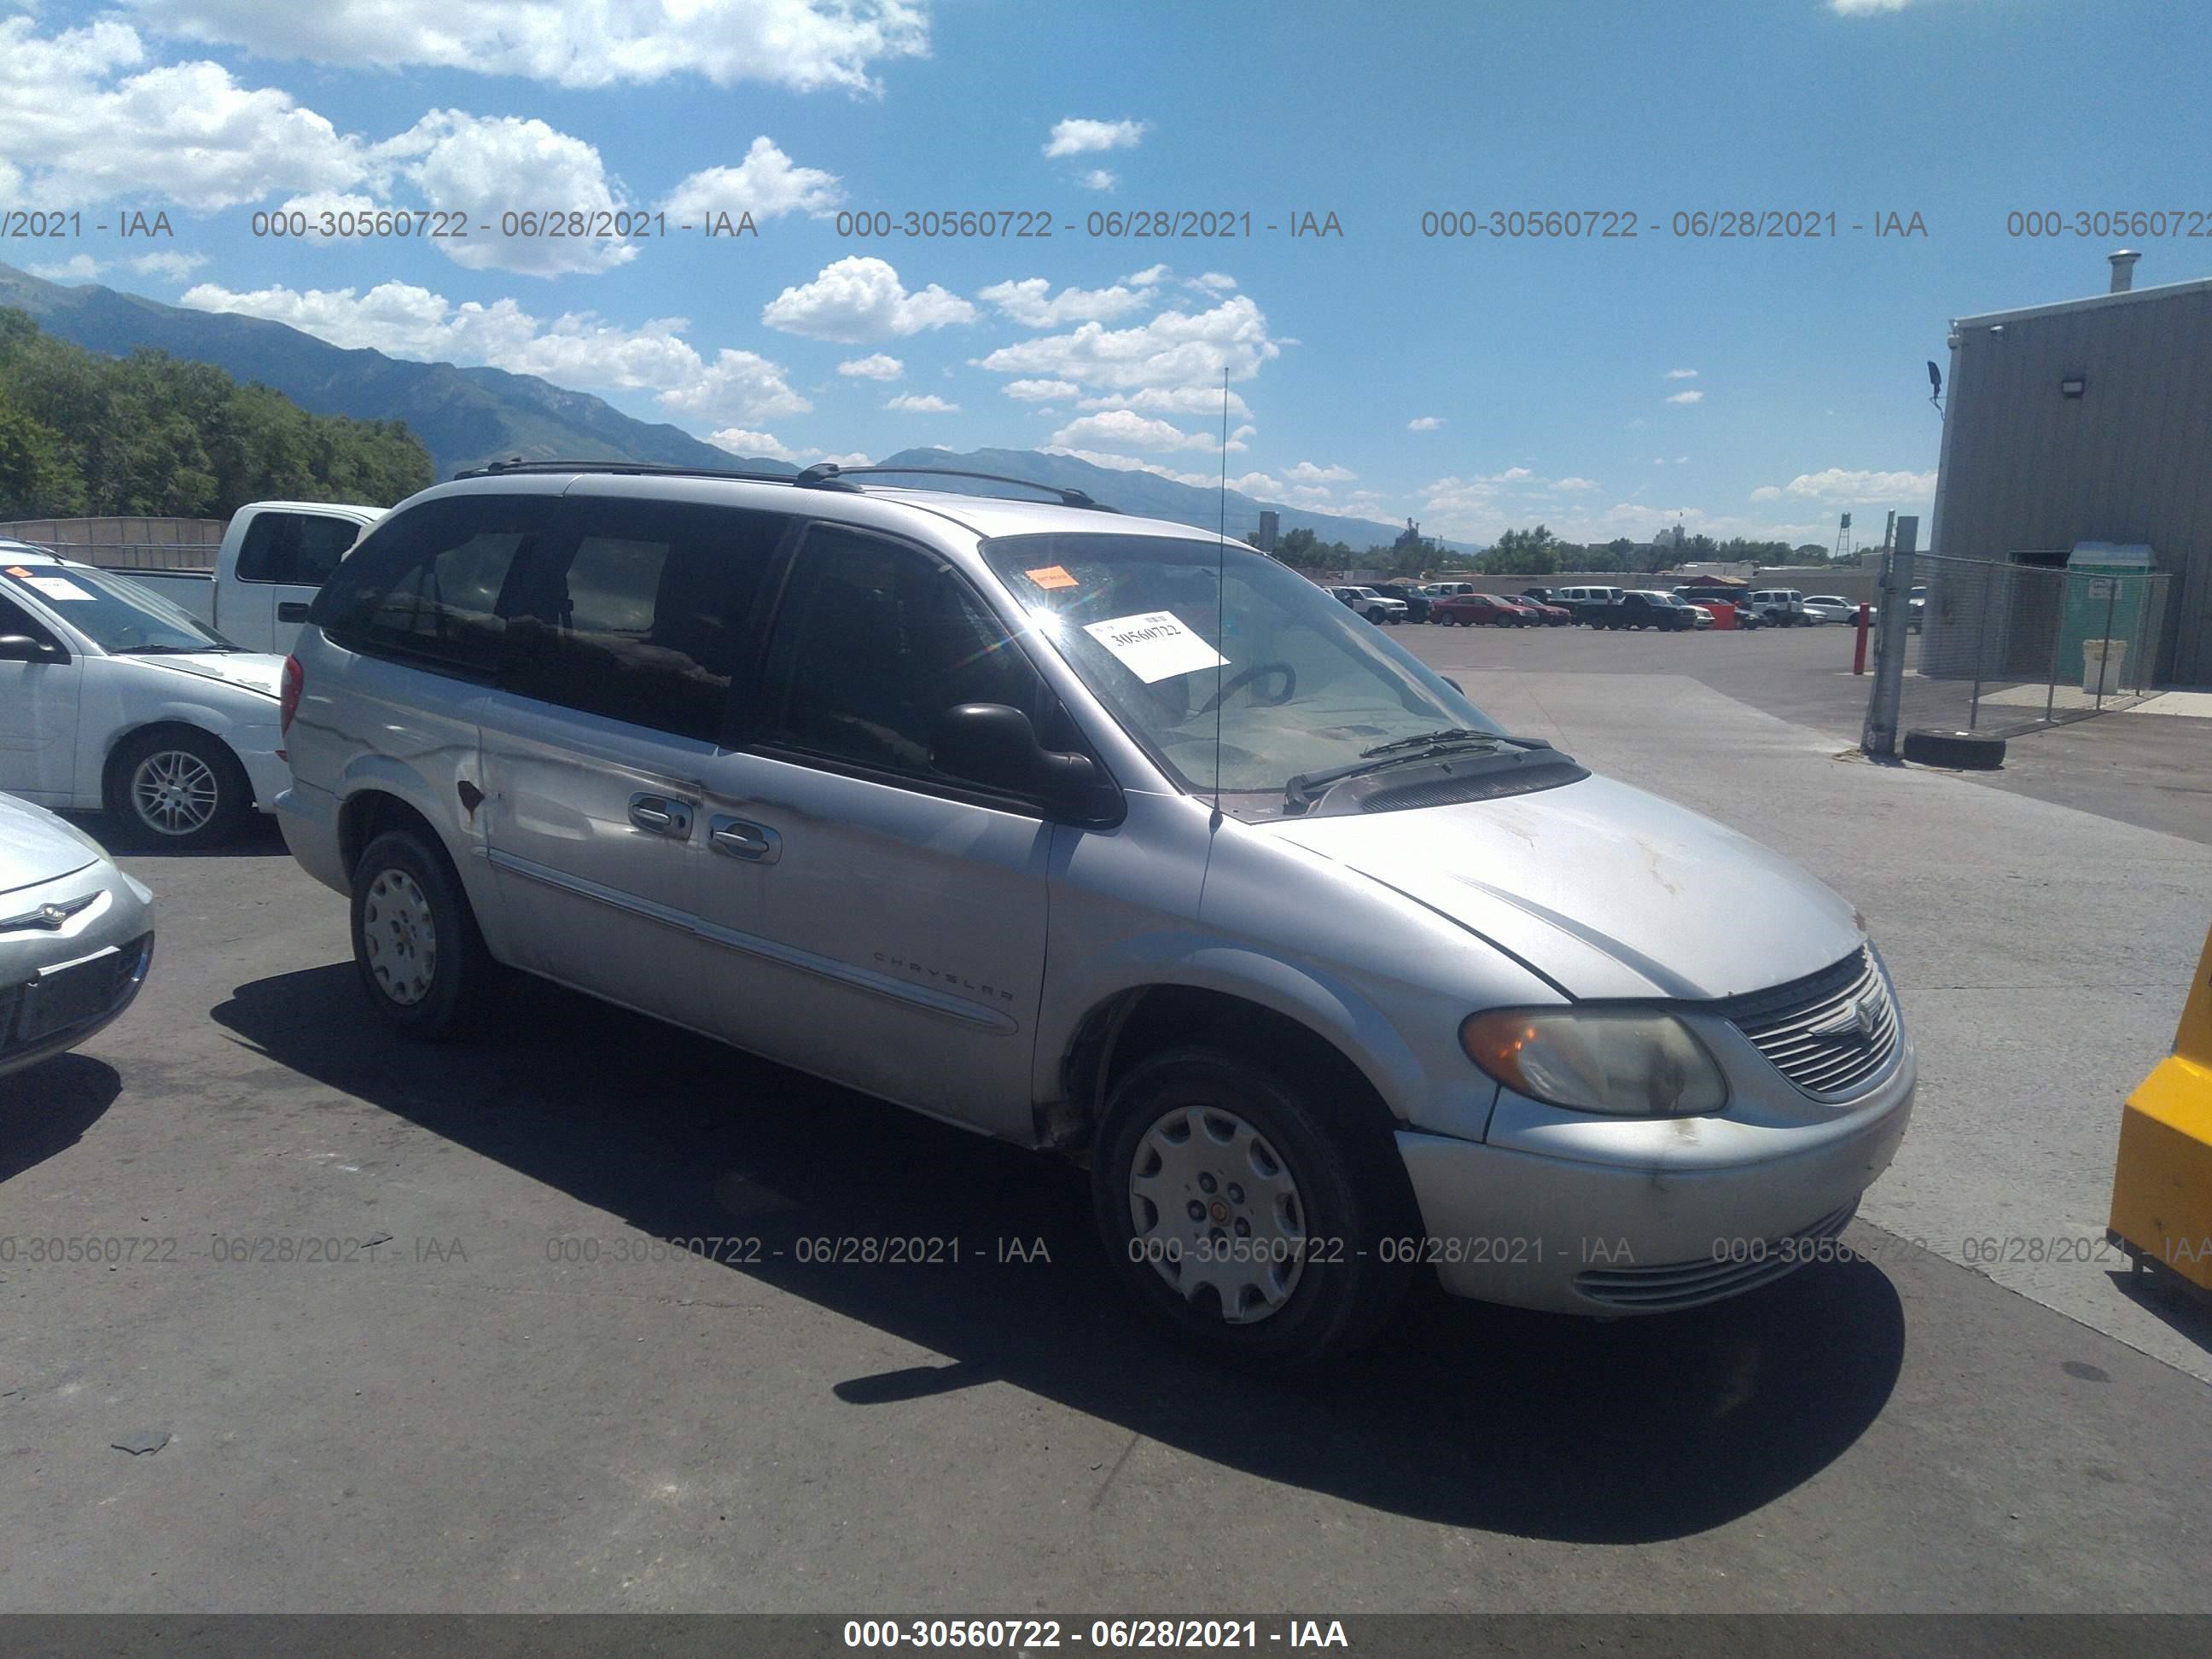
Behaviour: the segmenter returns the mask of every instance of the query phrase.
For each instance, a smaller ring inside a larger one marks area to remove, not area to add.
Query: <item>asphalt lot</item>
[[[2098,1263],[1968,1263],[1964,1241],[1988,1234],[2078,1240],[2099,1224],[2118,1100],[2166,1044],[2212,904],[2212,855],[2109,781],[2095,813],[2002,784],[1844,762],[1856,690],[1809,654],[1849,648],[1842,629],[1729,637],[1407,629],[1394,635],[1456,674],[1495,713],[1778,845],[1860,902],[1898,977],[1923,1054],[1916,1127],[1849,1236],[1865,1253],[1692,1315],[1601,1325],[1424,1299],[1348,1373],[1288,1386],[1231,1378],[1156,1340],[1121,1313],[1091,1241],[1079,1176],[562,992],[519,992],[484,1040],[426,1054],[373,1025],[350,975],[343,903],[297,872],[270,832],[224,856],[131,860],[162,902],[161,951],[140,1005],[79,1055],[0,1084],[0,1237],[167,1239],[152,1261],[0,1265],[0,1610],[732,1610],[1182,1612],[1466,1610],[2212,1610],[2200,1567],[2212,1540],[2212,1328]],[[826,1266],[809,1241],[884,1236],[959,1241],[957,1264]],[[2160,720],[2148,770],[2194,766],[2198,721]],[[2021,743],[2093,743],[2118,716]],[[155,1454],[113,1448],[140,1430],[170,1437]]]

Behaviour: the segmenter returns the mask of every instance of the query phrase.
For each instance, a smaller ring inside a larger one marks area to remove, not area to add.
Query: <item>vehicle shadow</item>
[[[266,813],[252,812],[234,838],[218,846],[185,849],[134,844],[123,831],[116,818],[105,811],[70,811],[61,815],[98,842],[112,857],[127,861],[180,858],[216,859],[289,856],[289,850],[275,817]]]
[[[527,982],[477,1042],[430,1050],[407,1046],[375,1023],[348,963],[254,981],[212,1012],[217,1023],[274,1060],[666,1239],[759,1237],[760,1258],[731,1268],[949,1358],[951,1362],[840,1382],[836,1398],[860,1409],[988,1381],[1004,1381],[1187,1452],[1275,1480],[1437,1522],[1573,1542],[1638,1542],[1695,1534],[1758,1509],[1808,1479],[1851,1445],[1884,1407],[1902,1363],[1904,1311],[1887,1279],[1865,1261],[1818,1265],[1732,1303],[1671,1317],[1606,1323],[1491,1309],[1423,1293],[1367,1356],[1327,1375],[1284,1382],[1233,1376],[1154,1335],[1121,1304],[1090,1224],[1085,1177],[1068,1164],[977,1138],[561,989]],[[959,1240],[957,1263],[870,1267],[801,1261],[808,1240],[887,1238]]]
[[[0,1079],[0,1184],[75,1146],[85,1132],[118,1098],[122,1085],[120,1075],[108,1064],[81,1054],[69,1053]]]

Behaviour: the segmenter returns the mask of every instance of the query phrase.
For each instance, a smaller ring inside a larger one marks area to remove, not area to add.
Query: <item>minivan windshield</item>
[[[1189,538],[1063,532],[987,541],[981,552],[1033,626],[1181,787],[1197,794],[1215,790],[1218,722],[1219,784],[1225,808],[1244,816],[1273,814],[1291,779],[1360,761],[1382,745],[1450,731],[1478,744],[1499,728],[1462,695],[1370,623],[1291,568],[1249,549]]]

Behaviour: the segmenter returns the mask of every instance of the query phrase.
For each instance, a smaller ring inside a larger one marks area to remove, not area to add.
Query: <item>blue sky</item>
[[[0,3],[0,205],[83,213],[81,237],[0,241],[0,260],[188,304],[277,318],[348,345],[538,374],[748,453],[852,459],[915,445],[1046,447],[1210,480],[1221,471],[1219,380],[1231,376],[1230,478],[1254,494],[1480,540],[1540,519],[1575,540],[1649,535],[1660,526],[1830,543],[1841,510],[1878,535],[1884,509],[1928,512],[1941,429],[1924,380],[1951,316],[2102,291],[2111,247],[2140,246],[2139,287],[2212,275],[2208,29],[2196,5],[2045,0],[1706,0],[1684,4],[1017,4],[989,0],[126,0],[106,7]],[[536,208],[663,210],[672,223],[751,211],[757,238],[559,241],[499,237],[501,213]],[[1519,209],[1632,212],[1634,240],[1425,237],[1425,212]],[[447,242],[257,238],[256,212],[450,212],[471,234]],[[841,236],[840,211],[1041,210],[1049,240]],[[2010,235],[2008,212],[2196,211],[2197,236]],[[1833,239],[1726,240],[1674,235],[1675,214],[1735,209],[1835,217]],[[1159,240],[1087,234],[1090,215],[1165,210],[1250,216],[1250,235]],[[125,242],[90,228],[130,207],[167,211],[173,239]],[[1294,239],[1289,224],[1334,213],[1342,234]],[[1925,234],[1875,236],[1892,213]]]

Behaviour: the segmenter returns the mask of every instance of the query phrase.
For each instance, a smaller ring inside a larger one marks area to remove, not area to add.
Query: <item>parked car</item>
[[[1553,589],[1553,603],[1566,607],[1577,624],[1589,623],[1616,602],[1626,590],[1611,586],[1577,586]]]
[[[1409,585],[1392,585],[1383,591],[1387,597],[1396,597],[1407,606],[1406,621],[1417,623],[1427,623],[1430,619],[1433,599],[1419,586]]]
[[[1808,620],[1816,623],[1856,623],[1859,607],[1857,603],[1835,595],[1805,596],[1802,603],[1802,611]]]
[[[368,506],[274,501],[243,505],[228,520],[211,570],[130,568],[119,573],[157,592],[246,651],[282,653],[288,652],[315,593],[365,529],[382,515],[384,509]]]
[[[869,487],[863,471],[813,468],[782,483],[546,465],[440,484],[395,508],[325,586],[286,669],[284,720],[295,780],[278,803],[287,842],[307,872],[348,899],[361,985],[380,1018],[414,1039],[459,1036],[508,970],[547,977],[980,1133],[1084,1159],[1109,1269],[1146,1313],[1209,1352],[1263,1368],[1323,1361],[1381,1329],[1419,1268],[1462,1296],[1587,1315],[1646,1313],[1711,1302],[1776,1278],[1841,1230],[1905,1133],[1917,1073],[1887,975],[1849,902],[1745,837],[1502,730],[1452,684],[1289,568],[1212,533],[1084,507]]]
[[[1553,600],[1550,588],[1533,587],[1522,590],[1516,598],[1516,601],[1526,605],[1536,611],[1540,621],[1547,626],[1568,626],[1574,621],[1574,614],[1571,607]]]
[[[1376,624],[1403,623],[1409,609],[1405,600],[1383,595],[1371,587],[1354,586],[1337,586],[1328,590],[1341,603]]]
[[[1803,595],[1796,590],[1765,589],[1753,591],[1747,597],[1747,602],[1762,623],[1784,627],[1813,625],[1818,619],[1806,617]]]
[[[1589,612],[1587,618],[1594,627],[1613,630],[1652,629],[1662,631],[1690,631],[1696,623],[1687,602],[1673,594],[1654,590],[1627,590],[1613,605]]]
[[[1459,580],[1445,580],[1429,585],[1432,597],[1450,597],[1471,594],[1479,591],[1474,583]]]
[[[153,894],[118,868],[94,838],[48,811],[9,795],[0,794],[0,1076],[18,1072],[79,1045],[122,1013],[136,998],[149,967],[155,936]]]
[[[1923,621],[1926,590],[1924,586],[1916,585],[1910,592],[1908,598],[1908,612],[1907,630],[1911,635],[1922,632]]]
[[[289,776],[279,744],[278,700],[283,659],[245,651],[168,601],[119,574],[62,559],[21,543],[0,542],[0,788],[55,810],[107,810],[130,843],[184,849],[213,845],[236,834],[257,806],[268,811]]]
[[[1540,625],[1542,619],[1535,608],[1492,593],[1469,592],[1435,602],[1431,617],[1441,625],[1497,625],[1512,627]]]
[[[1716,623],[1715,612],[1704,605],[1687,601],[1679,601],[1687,605],[1693,617],[1695,628],[1701,630],[1713,628]]]

